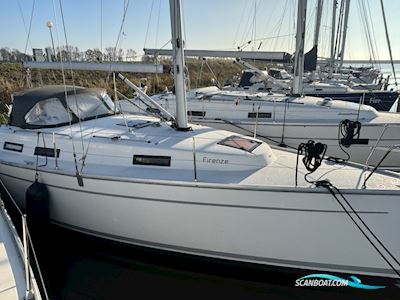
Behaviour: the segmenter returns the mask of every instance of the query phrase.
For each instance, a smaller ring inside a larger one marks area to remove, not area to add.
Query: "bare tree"
[[[7,47],[0,49],[0,54],[1,60],[6,61],[12,62],[16,62],[31,61],[32,59],[32,57],[24,53],[23,53],[16,49],[11,49]]]
[[[96,48],[92,51],[94,51],[94,54],[97,61],[102,62],[103,60],[103,53],[97,48]]]
[[[113,61],[115,58],[115,48],[113,47],[107,47],[105,50],[105,60],[109,61]]]
[[[94,52],[92,49],[87,49],[85,52],[85,60],[91,62],[96,60]]]
[[[132,49],[127,49],[126,54],[126,59],[124,60],[129,61],[134,61],[134,60],[136,57],[136,51],[135,51]]]
[[[122,48],[118,50],[117,60],[119,61],[123,61],[124,55],[124,51]]]

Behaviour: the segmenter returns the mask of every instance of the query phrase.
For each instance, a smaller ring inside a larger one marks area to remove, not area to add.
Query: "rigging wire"
[[[270,5],[268,9],[270,13],[266,18],[267,22],[265,24],[263,32],[261,35],[262,36],[266,36],[268,31],[270,28],[270,23],[273,18],[272,17],[274,14],[276,10],[277,6],[277,2],[275,2],[272,4],[272,8]],[[266,47],[264,43],[262,48]],[[263,5],[266,2],[262,2]]]
[[[80,129],[81,140],[82,154],[85,152],[82,127],[80,109],[77,98],[75,82],[74,73],[72,68],[72,64],[71,49],[68,42],[67,36],[67,32],[66,28],[64,15],[63,11],[62,0],[59,0],[59,4],[61,17],[63,28],[64,36],[66,45],[67,55],[67,60],[69,64],[73,89],[76,108],[77,113],[78,117],[78,121]],[[65,100],[66,102],[67,100],[67,96]],[[66,88],[65,86],[65,90],[66,92]]]
[[[248,13],[246,24],[243,28],[242,36],[240,45],[241,44],[244,44],[244,42],[249,35],[249,31],[251,30],[252,10],[251,2],[249,1],[247,1],[251,4],[249,4]]]
[[[196,83],[196,89],[198,88],[201,82],[201,81],[203,70],[204,63],[205,59],[203,57],[201,64],[199,75]]]
[[[256,45],[257,31],[256,33],[257,25],[257,0],[254,0],[254,13],[253,17],[252,32],[252,36],[254,43],[252,51],[256,50]]]
[[[160,121],[165,122],[165,123],[169,121],[168,119],[164,117],[161,113],[156,113],[153,108],[149,105],[144,101],[143,101],[139,95],[137,97],[138,100],[146,106],[146,109],[143,108],[134,102],[135,101],[129,98],[125,95],[118,91],[117,90],[117,94],[122,97],[130,104],[138,109],[138,110],[143,112],[144,114],[153,116],[154,117],[160,119]],[[121,112],[123,113],[122,106],[120,105]]]
[[[243,44],[237,47],[240,48],[242,50],[243,50],[249,45],[253,42],[262,41],[260,42],[273,39],[277,39],[287,37],[291,37],[295,35],[293,34],[284,34],[286,35],[271,36],[260,38],[254,39],[256,40],[251,40],[247,41]]]
[[[306,36],[305,44],[308,45],[313,37],[313,27],[315,27],[314,25],[312,28],[311,24],[313,24],[310,22],[314,22],[315,24],[315,20],[317,13],[317,6],[314,5],[314,7],[311,13],[308,17],[306,27],[307,33],[306,31],[305,38]]]
[[[100,48],[101,56],[101,61],[103,61],[103,0],[100,0]]]
[[[117,36],[117,40],[113,51],[114,59],[113,57],[114,62],[111,62],[110,65],[109,70],[106,77],[106,85],[108,85],[109,78],[112,72],[112,67],[115,62],[117,50],[121,43],[121,38],[123,34],[123,30],[125,22],[128,9],[130,2],[130,0],[128,0],[126,3],[125,0],[124,1],[124,7],[122,19],[119,31]]]
[[[209,65],[206,59],[205,62],[205,63],[208,68],[215,79],[217,81],[218,87],[221,87],[221,84],[215,74],[212,69]]]
[[[158,42],[158,38],[160,25],[160,21],[161,5],[161,0],[159,0],[158,6],[157,23],[156,28],[155,45],[155,49],[157,49]],[[157,73],[154,75],[156,82],[156,84],[153,84],[153,94],[155,94],[157,92],[156,87],[159,88],[160,84],[160,82],[158,74]],[[160,61],[159,57],[158,56],[154,56],[155,60],[155,63],[159,63]]]
[[[366,7],[364,1],[358,1],[360,8],[360,12],[362,20],[363,20],[364,30],[366,37],[369,49],[370,49],[371,60],[375,63],[377,60],[377,53],[376,55],[377,50],[374,45],[373,38],[371,32],[371,30],[368,19],[368,15]]]
[[[29,42],[30,47],[33,48],[31,43],[30,36],[31,27],[30,25],[29,32],[25,21],[25,19],[22,8],[20,2],[20,0],[17,0],[17,2],[19,9],[20,14],[22,19],[25,32],[27,36],[27,42]],[[24,54],[26,54],[26,52],[27,48],[25,46],[25,50]],[[32,21],[31,19],[30,23],[31,26]],[[32,16],[33,14],[33,10],[31,14]],[[35,2],[35,1],[36,0],[32,1]]]
[[[296,28],[296,11],[295,6],[293,2],[289,2],[289,16],[292,16],[290,17],[289,18],[289,34],[294,37],[295,36]],[[288,50],[291,54],[292,53],[295,51],[295,44],[296,42],[294,38],[288,38]]]
[[[32,50],[33,49],[30,38],[31,29],[35,5],[35,0],[33,0],[31,14],[29,28],[29,30],[28,30],[22,8],[19,0],[17,0],[17,5],[18,3],[19,10],[23,23],[24,28],[27,35],[27,38],[24,51],[24,54],[27,55],[27,50],[28,42],[29,44]],[[30,71],[28,68],[26,71],[26,75],[21,79],[20,84],[24,81],[24,78],[26,78],[27,86],[29,88],[33,87],[32,86]],[[38,73],[41,80],[41,72],[40,68]]]
[[[319,42],[320,41],[318,48],[318,51],[322,57],[329,57],[329,45],[328,40],[329,40],[327,32],[330,28],[329,24],[329,20],[328,16],[331,15],[330,8],[331,10],[331,5],[324,5],[323,9],[323,13],[324,17],[323,16],[324,23],[322,27],[324,28],[324,34],[320,34]]]
[[[379,53],[378,49],[377,42],[375,35],[375,31],[373,19],[375,19],[372,16],[370,7],[370,3],[369,0],[367,0],[367,4],[368,8],[369,18],[371,25],[372,32],[372,36],[374,44],[376,50],[376,54],[379,68],[381,67],[379,60],[380,61]]]
[[[361,0],[357,1],[359,12],[359,16],[361,24],[361,26],[363,29],[366,40],[367,45],[370,57],[371,62],[372,60],[372,53],[371,46],[369,42],[369,38],[368,33],[366,29],[365,21],[363,16],[362,5],[360,1]]]
[[[153,9],[154,5],[154,0],[152,0],[151,5],[150,11],[149,15],[148,20],[146,31],[144,43],[144,48],[146,48],[146,46],[148,38],[149,29],[152,16]]]
[[[72,127],[72,113],[71,108],[67,105],[67,109],[69,116],[69,123],[70,135],[72,147],[74,163],[76,175],[76,177],[80,186],[83,186],[83,180],[78,168],[78,164],[75,145],[73,132]],[[63,60],[62,56],[62,52],[60,50],[60,60],[61,70],[64,88],[64,91],[65,101],[67,101],[66,79]],[[55,20],[56,26],[55,26],[58,46],[60,49],[60,42],[58,28],[58,20],[56,10],[55,1],[57,0],[52,0],[53,8],[53,12]]]
[[[30,36],[32,24],[34,12],[36,0],[33,0],[32,5],[31,14],[30,18],[28,34],[24,52],[26,54],[27,49],[28,45],[28,41],[30,44]],[[19,1],[18,2],[19,4]]]
[[[368,21],[367,10],[366,12],[365,2],[363,1],[359,3],[361,3],[361,8],[363,16],[365,27],[366,32],[367,36],[367,40],[369,44],[369,46],[371,50],[372,58],[374,62],[376,61],[375,50],[372,41],[371,33]]]
[[[157,49],[158,42],[158,38],[160,25],[160,21],[161,7],[161,0],[159,0],[157,19],[156,31],[155,40],[155,48]],[[186,40],[186,37],[185,38]]]
[[[251,1],[244,1],[244,5],[242,10],[240,11],[242,12],[241,15],[236,31],[232,45],[232,47],[235,47],[239,32],[241,28],[245,13],[247,9],[247,7],[250,2]]]
[[[285,3],[284,8],[283,6],[282,14],[276,26],[274,31],[272,32],[276,32],[276,35],[279,36],[282,28],[283,23],[286,13],[288,4],[288,0],[286,0]],[[273,44],[272,51],[276,51],[276,50],[278,46],[278,39],[276,39]]]
[[[383,0],[380,1],[381,5],[381,8],[384,22],[386,39],[387,41],[389,53],[391,64],[393,74],[395,82],[394,81],[396,88],[398,88],[398,84],[397,81],[395,68],[394,66],[392,53],[390,41],[388,31],[386,20],[385,12],[383,2]]]

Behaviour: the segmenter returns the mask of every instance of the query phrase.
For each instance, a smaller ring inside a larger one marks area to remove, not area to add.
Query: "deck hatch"
[[[171,164],[171,157],[169,156],[162,156],[142,155],[134,155],[133,158],[133,164],[140,165],[144,165],[163,166],[170,166]]]
[[[60,149],[53,150],[55,149],[53,148],[39,147],[35,147],[34,155],[49,157],[55,157],[55,153],[57,158],[58,158],[60,154]]]
[[[6,150],[18,152],[22,152],[23,150],[23,144],[14,143],[10,142],[4,142],[3,149]]]
[[[251,153],[256,148],[261,145],[261,142],[234,135],[229,137],[222,140],[223,141],[218,142],[219,145],[221,145],[234,148],[243,150]]]

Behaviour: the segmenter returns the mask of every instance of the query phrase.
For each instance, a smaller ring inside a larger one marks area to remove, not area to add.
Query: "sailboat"
[[[305,54],[304,70],[309,72],[304,73],[301,94],[307,96],[332,99],[364,104],[371,106],[379,111],[390,111],[400,95],[398,91],[386,90],[389,78],[383,80],[383,74],[379,80],[380,72],[373,68],[347,68],[343,66],[344,53],[345,49],[350,6],[350,0],[343,0],[339,25],[337,31],[337,41],[335,43],[336,29],[336,10],[337,2],[333,1],[330,50],[331,54],[327,65],[317,70],[317,57],[323,5],[323,1],[317,1],[313,47]],[[289,94],[294,83],[293,78],[285,69],[270,68],[266,70],[261,70],[243,59],[263,60],[261,61],[291,64],[290,55],[284,52],[258,52],[214,50],[187,50],[188,55],[195,57],[230,57],[235,58],[234,63],[245,68],[239,80],[222,88],[225,95],[230,91],[234,92],[243,91],[242,95],[266,92],[270,92],[282,94]],[[145,54],[156,56],[172,55],[169,49],[144,49]],[[381,90],[383,85],[385,89]]]
[[[383,83],[383,78],[373,84],[372,80],[377,80],[379,74],[376,69],[368,69],[367,75],[359,70],[344,68],[343,63],[348,25],[350,5],[350,0],[343,0],[340,19],[337,30],[336,42],[335,43],[336,17],[336,9],[337,3],[333,0],[331,35],[331,56],[326,73],[321,70],[317,71],[317,59],[319,35],[321,23],[323,1],[317,1],[313,48],[305,54],[307,63],[305,65],[305,69],[310,71],[305,78],[302,93],[307,96],[320,97],[328,97],[334,100],[340,100],[366,104],[371,106],[380,111],[389,111],[399,97],[398,91],[393,91],[381,90]],[[286,93],[290,86],[290,77],[285,74],[284,70],[268,70],[269,76],[265,76],[262,71],[253,67],[243,72],[238,89],[267,90]],[[342,75],[340,72],[347,73]]]
[[[282,95],[260,92],[225,91],[214,87],[206,87],[192,90],[188,92],[188,115],[194,123],[221,129],[233,131],[242,134],[257,137],[270,144],[283,146],[293,149],[297,149],[298,145],[311,139],[327,144],[327,155],[367,165],[377,165],[386,154],[389,149],[400,144],[400,115],[386,112],[379,112],[370,106],[326,98],[322,99],[308,96]],[[165,109],[171,112],[175,110],[175,95],[171,93],[162,93],[151,97]],[[380,167],[392,170],[400,170],[400,154],[399,150],[394,150],[381,162]],[[343,129],[349,121],[361,124],[358,131],[353,133],[358,136],[346,147],[341,146],[342,140],[347,136]],[[139,113],[147,108],[147,104],[138,99],[122,102],[123,111],[135,112]]]
[[[0,177],[11,194],[24,210],[32,199],[32,188],[38,186],[47,191],[50,222],[72,230],[114,241],[183,254],[242,262],[252,265],[364,274],[396,279],[400,270],[397,259],[400,255],[400,239],[397,232],[400,222],[400,177],[388,171],[366,170],[360,166],[323,160],[321,156],[299,155],[286,151],[274,149],[261,140],[226,131],[193,124],[187,122],[182,26],[179,0],[170,0],[175,86],[177,104],[175,117],[163,118],[134,114],[115,113],[115,106],[103,89],[90,89],[71,86],[56,86],[32,89],[15,95],[10,124],[0,127]],[[300,0],[299,5],[300,18],[304,18],[307,0]],[[323,146],[317,145],[316,149],[319,154],[323,154]],[[130,82],[121,74],[120,79]]]
[[[372,107],[364,104],[365,100],[361,91],[358,95],[359,99],[357,103],[335,100],[330,97],[320,98],[308,96],[302,96],[304,92],[303,74],[304,64],[304,44],[297,38],[295,64],[295,73],[292,82],[292,93],[284,95],[257,90],[253,91],[240,89],[220,89],[215,86],[190,90],[187,95],[188,115],[194,123],[257,137],[270,144],[284,146],[294,149],[309,139],[318,141],[327,145],[327,155],[334,158],[343,159],[366,165],[377,166],[396,171],[400,170],[400,152],[397,146],[400,145],[400,115],[386,112],[379,112]],[[170,112],[175,111],[175,95],[171,93],[162,93],[151,97],[157,103]],[[123,110],[138,113],[148,108],[140,96],[137,100],[122,103]],[[238,62],[250,68],[261,77],[265,75],[262,71],[239,59]],[[347,131],[349,123],[357,124],[357,128]],[[346,146],[342,146],[343,139],[350,139]],[[306,34],[303,29],[297,36]],[[298,25],[303,20],[298,19]]]

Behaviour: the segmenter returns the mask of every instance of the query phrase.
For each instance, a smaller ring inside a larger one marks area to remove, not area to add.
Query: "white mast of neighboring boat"
[[[316,15],[315,22],[314,37],[313,44],[313,48],[317,49],[316,50],[316,56],[318,56],[318,46],[319,38],[321,23],[322,14],[323,6],[323,0],[318,0],[317,5]],[[312,78],[314,81],[315,77],[315,71],[317,70],[313,70],[312,73]]]
[[[306,22],[307,0],[298,0],[297,26],[296,37],[296,48],[294,66],[294,75],[292,91],[292,95],[302,95],[303,83],[304,61],[305,24]]]
[[[335,37],[336,17],[336,8],[337,4],[336,0],[333,0],[332,2],[333,4],[331,32],[331,45],[329,69],[329,78],[332,78],[333,71],[335,60],[335,55],[334,51],[335,45],[334,47],[335,41]]]
[[[315,21],[314,40],[314,45],[312,46],[316,46],[318,45],[320,30],[321,25],[321,21],[323,5],[323,0],[318,0],[317,5],[316,17]]]
[[[385,12],[383,2],[383,0],[381,0],[380,3],[381,3],[381,7],[384,24],[385,29],[385,33],[387,42],[391,65],[396,87],[396,89],[398,84],[397,81],[395,68],[393,63],[393,59],[391,47],[388,31]],[[400,105],[398,103],[398,107],[397,111],[399,111],[399,107]]]
[[[171,41],[173,50],[173,63],[176,103],[176,119],[177,129],[184,131],[189,129],[187,122],[187,114],[186,91],[185,73],[184,44],[182,32],[181,11],[181,4],[180,0],[170,0],[171,27],[172,39]]]
[[[344,19],[342,37],[341,49],[340,54],[340,62],[339,66],[342,67],[344,58],[344,53],[345,49],[346,39],[348,27],[349,12],[350,4],[350,0],[345,0],[346,2],[345,1]]]

